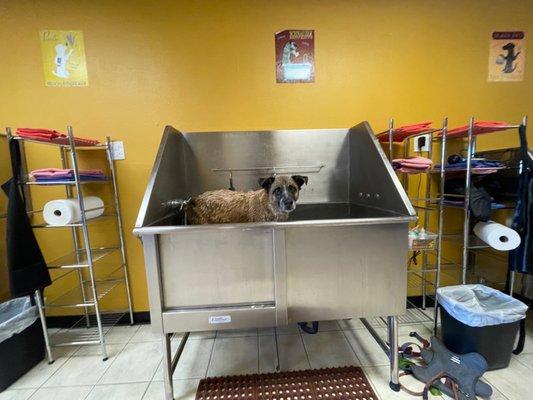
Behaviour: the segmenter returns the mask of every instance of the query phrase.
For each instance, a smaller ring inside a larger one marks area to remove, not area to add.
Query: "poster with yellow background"
[[[82,31],[45,30],[40,32],[41,45],[45,80],[45,85],[53,87],[67,87],[88,86],[88,80],[83,35]]]

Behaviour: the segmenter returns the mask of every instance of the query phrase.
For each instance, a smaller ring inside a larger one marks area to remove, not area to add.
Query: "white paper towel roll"
[[[519,246],[521,242],[521,239],[518,233],[512,229],[493,221],[486,222],[478,222],[474,227],[474,233],[482,240],[496,250],[505,251],[513,250]]]
[[[57,226],[70,224],[79,222],[81,219],[81,213],[79,208],[78,199],[75,198],[71,199],[64,199],[52,200],[45,204],[43,211],[43,218],[47,224]],[[101,198],[94,196],[88,196],[84,198],[85,215],[87,219],[95,218],[103,214],[104,210],[104,204]]]

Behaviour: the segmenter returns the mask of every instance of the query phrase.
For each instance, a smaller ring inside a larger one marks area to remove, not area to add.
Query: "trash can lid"
[[[528,308],[526,304],[498,290],[479,284],[472,284],[468,285],[462,285],[442,287],[437,289],[437,301],[452,317],[469,326],[474,327],[478,327],[503,324],[515,322],[525,317]]]

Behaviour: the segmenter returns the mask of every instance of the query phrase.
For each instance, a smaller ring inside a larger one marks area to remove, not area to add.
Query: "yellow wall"
[[[439,124],[444,114],[449,116],[451,125],[464,124],[470,115],[485,119],[517,121],[533,109],[532,67],[528,66],[524,83],[487,83],[488,43],[491,30],[525,30],[529,36],[533,31],[533,3],[529,0],[508,2],[483,0],[475,1],[289,1],[57,1],[0,1],[0,39],[0,125],[63,128],[71,123],[79,135],[103,138],[106,134],[125,142],[127,159],[117,163],[135,309],[139,311],[148,309],[141,245],[131,232],[164,125],[169,124],[186,131],[348,127],[362,120],[369,120],[375,130],[385,129],[387,118],[394,116],[400,124],[431,119]],[[38,31],[44,29],[78,29],[84,32],[90,86],[70,89],[44,87]],[[312,84],[275,84],[273,32],[291,28],[316,29],[316,82]],[[506,146],[517,144],[514,132],[483,138],[481,146]]]

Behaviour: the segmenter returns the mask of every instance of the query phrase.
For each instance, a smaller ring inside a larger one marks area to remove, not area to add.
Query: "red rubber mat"
[[[287,372],[208,378],[202,379],[199,384],[196,395],[196,400],[317,400],[321,399],[352,400],[358,399],[363,400],[379,400],[360,367],[341,367],[333,368]]]

